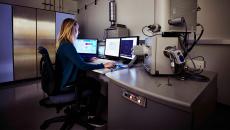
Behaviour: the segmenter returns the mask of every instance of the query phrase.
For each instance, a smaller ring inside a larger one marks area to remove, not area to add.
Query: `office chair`
[[[58,93],[57,90],[59,88],[55,87],[57,86],[55,80],[55,71],[51,62],[47,49],[43,47],[38,47],[38,51],[42,56],[41,60],[40,61],[40,65],[41,83],[42,89],[48,96],[40,100],[40,105],[45,107],[48,108],[56,108],[56,112],[59,113],[63,108],[64,110],[65,115],[57,117],[52,118],[44,121],[42,125],[41,124],[40,129],[44,130],[44,129],[48,128],[51,123],[60,122],[64,122],[60,129],[61,130],[69,130],[73,127],[74,123],[78,123],[80,125],[84,127],[88,130],[94,130],[94,127],[88,124],[87,121],[87,112],[86,107],[82,107],[80,95],[76,89],[75,92],[65,93],[66,94]]]

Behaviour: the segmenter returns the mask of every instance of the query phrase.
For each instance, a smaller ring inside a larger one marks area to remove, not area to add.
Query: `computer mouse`
[[[117,68],[117,64],[114,64],[113,68]]]

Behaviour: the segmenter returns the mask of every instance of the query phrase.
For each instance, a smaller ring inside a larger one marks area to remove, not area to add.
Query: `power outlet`
[[[190,67],[188,68],[197,69],[203,69],[207,66],[205,66],[205,61],[197,60],[193,60],[194,64],[195,64],[196,68],[194,66],[191,60],[186,60],[186,66]]]

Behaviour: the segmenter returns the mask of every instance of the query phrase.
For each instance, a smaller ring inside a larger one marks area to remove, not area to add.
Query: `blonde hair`
[[[76,34],[77,32],[78,34],[78,30],[75,29],[76,26],[79,26],[76,20],[75,20],[71,18],[68,18],[64,20],[61,26],[61,28],[58,39],[58,44],[62,43],[61,42],[61,41],[66,40],[72,43],[73,43],[73,38]]]

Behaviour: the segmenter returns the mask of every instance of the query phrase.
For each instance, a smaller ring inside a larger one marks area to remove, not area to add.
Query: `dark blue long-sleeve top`
[[[85,62],[77,52],[73,44],[67,41],[63,41],[61,42],[56,54],[56,75],[57,79],[60,89],[60,91],[65,91],[67,85],[76,81],[79,70],[89,70],[105,68],[103,64],[90,64]]]

